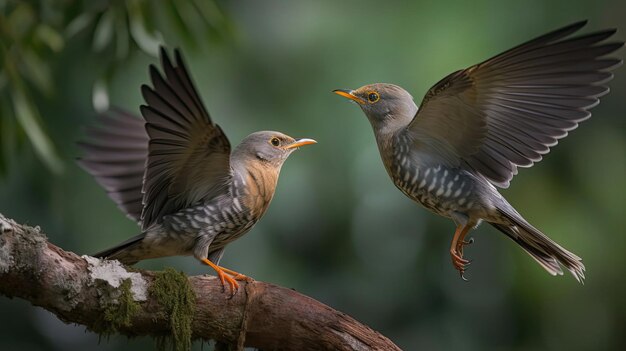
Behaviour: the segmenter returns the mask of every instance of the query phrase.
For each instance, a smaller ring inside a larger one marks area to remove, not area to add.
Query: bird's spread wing
[[[212,122],[192,82],[179,51],[175,50],[175,65],[173,65],[164,49],[160,49],[164,76],[153,66],[149,67],[153,87],[142,86],[142,93],[147,105],[141,106],[141,112],[146,121],[146,129],[150,138],[148,159],[143,188],[143,198],[142,227],[146,228],[166,214],[171,214],[200,200],[218,193],[227,183],[230,176],[230,144],[220,127]]]
[[[145,121],[139,117],[120,110],[112,110],[99,116],[97,125],[86,129],[86,133],[88,141],[79,143],[84,155],[78,161],[79,165],[95,178],[100,185],[106,190],[109,196],[127,216],[136,221],[140,221],[142,206],[142,187],[145,164],[148,153],[148,136],[144,128]]]
[[[518,46],[470,68],[453,73],[442,80],[428,91],[416,115],[406,130],[417,144],[460,166],[480,173],[496,186],[508,187],[510,181],[517,172],[517,167],[529,167],[540,160],[560,138],[564,137],[582,121],[590,117],[590,109],[598,104],[600,97],[610,89],[604,85],[614,76],[609,72],[621,64],[620,59],[604,57],[621,47],[624,43],[601,43],[614,34],[616,30],[608,30],[568,39],[565,38],[583,27],[587,22],[579,22],[547,34]]]

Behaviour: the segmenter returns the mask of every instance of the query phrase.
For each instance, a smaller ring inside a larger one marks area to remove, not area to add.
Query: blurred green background
[[[221,125],[234,145],[255,130],[279,130],[294,136],[316,138],[320,144],[299,151],[285,164],[274,201],[266,215],[250,233],[228,247],[222,264],[260,280],[293,288],[350,315],[376,329],[407,350],[618,350],[626,343],[626,243],[624,225],[626,193],[626,69],[618,69],[609,94],[593,112],[593,116],[532,170],[523,169],[503,195],[533,224],[584,259],[587,269],[586,285],[580,287],[571,276],[553,278],[507,238],[486,225],[473,232],[476,242],[465,251],[473,262],[468,273],[469,283],[463,282],[450,263],[448,248],[455,227],[451,221],[435,216],[408,200],[391,184],[382,166],[369,125],[359,108],[330,93],[334,88],[355,88],[371,82],[391,82],[405,87],[419,101],[429,87],[452,71],[474,64],[535,36],[582,19],[590,20],[585,32],[616,26],[620,31],[614,38],[624,41],[626,1],[425,1],[415,2],[347,1],[88,1],[0,1],[0,212],[22,223],[41,226],[54,244],[83,255],[106,248],[136,234],[139,227],[123,216],[93,179],[73,162],[80,155],[75,143],[84,135],[80,128],[93,123],[97,109],[112,104],[137,113],[142,101],[139,86],[148,82],[147,65],[159,62],[154,55],[158,43],[181,48],[203,98],[214,120]],[[65,325],[49,313],[22,300],[0,298],[0,350],[132,350],[153,348],[151,339],[114,337],[103,341],[80,326]],[[214,273],[191,258],[167,258],[139,263],[140,268],[157,269],[170,265],[191,275]]]

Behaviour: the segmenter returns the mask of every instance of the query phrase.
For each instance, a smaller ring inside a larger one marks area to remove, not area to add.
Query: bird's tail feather
[[[548,272],[553,275],[563,275],[560,265],[564,266],[575,278],[580,284],[584,283],[584,279],[585,267],[582,262],[582,259],[562,247],[535,228],[514,211],[499,211],[506,217],[511,223],[511,225],[494,223],[489,223],[505,234],[517,243]]]
[[[91,256],[99,258],[105,258],[114,260],[118,260],[125,264],[133,264],[139,261],[135,256],[129,254],[132,248],[136,246],[142,241],[146,234],[139,234],[113,247],[96,253]]]

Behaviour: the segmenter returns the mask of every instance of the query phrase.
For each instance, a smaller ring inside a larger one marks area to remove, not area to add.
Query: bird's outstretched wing
[[[79,165],[95,178],[100,185],[106,190],[108,195],[128,217],[138,222],[140,221],[142,206],[142,187],[145,164],[148,153],[148,135],[144,128],[145,121],[139,117],[118,109],[114,109],[99,116],[97,125],[86,129],[87,141],[78,143],[84,155],[78,159]]]
[[[161,55],[163,75],[151,64],[150,73],[153,87],[142,85],[142,93],[147,105],[141,105],[141,112],[146,122],[146,129],[149,136],[149,153],[143,187],[143,211],[141,217],[142,227],[146,228],[159,221],[162,216],[176,212],[202,199],[219,193],[228,182],[230,175],[230,143],[220,127],[213,123],[194,86],[179,51],[175,50],[175,66],[170,60],[165,50],[161,47]]]
[[[427,92],[416,115],[406,130],[421,148],[437,153],[444,159],[470,170],[480,173],[496,186],[508,187],[510,181],[517,172],[517,167],[530,167],[536,162],[582,121],[590,117],[589,110],[599,103],[599,97],[608,92],[609,88],[605,84],[614,76],[609,72],[623,63],[620,59],[604,57],[623,46],[621,42],[607,43],[603,42],[617,31],[612,29],[567,39],[572,34],[584,26],[587,22],[579,22],[544,35],[516,47],[474,66],[452,73],[439,82]]]

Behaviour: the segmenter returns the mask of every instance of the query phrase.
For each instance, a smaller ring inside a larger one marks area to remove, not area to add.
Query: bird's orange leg
[[[234,271],[227,270],[213,263],[205,258],[200,261],[206,264],[213,268],[216,272],[224,289],[227,282],[230,288],[231,296],[235,294],[239,287],[239,285],[235,279],[229,275],[229,271],[238,274],[236,275],[244,276]]]
[[[474,241],[473,237],[468,240],[464,239],[466,235],[469,231],[469,228],[462,232],[458,239],[456,249],[460,256],[463,257],[463,248],[467,245],[471,245]]]
[[[463,258],[463,246],[469,243],[464,241],[464,237],[471,228],[470,226],[463,226],[459,225],[456,230],[452,241],[450,249],[450,253],[452,258],[452,262],[454,266],[460,273],[462,278],[465,280],[464,274],[466,266],[471,262]]]

